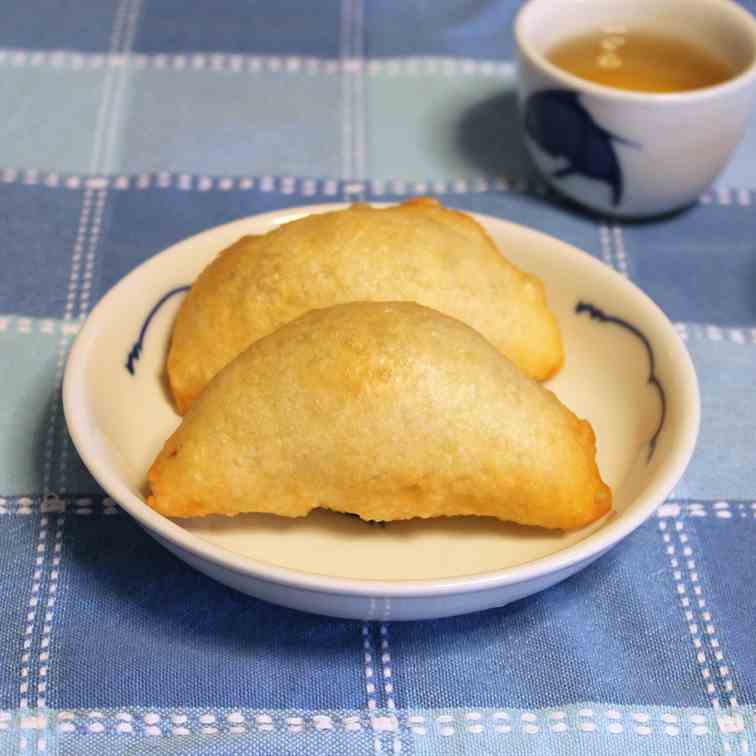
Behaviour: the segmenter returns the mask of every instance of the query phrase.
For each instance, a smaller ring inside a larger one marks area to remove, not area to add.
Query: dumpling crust
[[[371,303],[353,302],[307,313],[252,345],[217,375],[194,404],[149,470],[150,506],[170,517],[264,512],[299,518],[318,506],[351,513],[372,521],[455,515],[488,515],[525,524],[564,529],[579,528],[609,511],[612,495],[601,479],[595,461],[595,439],[590,424],[577,418],[549,391],[525,375],[473,329],[459,321],[413,303]]]
[[[562,344],[556,320],[547,306],[543,285],[537,277],[522,272],[506,260],[476,220],[463,213],[447,209],[431,198],[419,198],[382,210],[359,204],[345,210],[310,216],[286,224],[263,236],[245,237],[224,251],[201,273],[183,302],[176,321],[167,362],[167,374],[178,411],[183,414],[215,374],[253,342],[308,311],[350,301],[414,301],[453,316],[474,327],[530,376],[543,381],[558,371],[563,363]]]

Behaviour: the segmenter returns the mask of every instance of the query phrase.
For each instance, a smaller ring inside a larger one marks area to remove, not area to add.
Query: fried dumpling
[[[467,214],[447,209],[434,199],[420,198],[380,210],[361,204],[342,211],[311,215],[284,225],[263,236],[245,237],[224,251],[201,273],[183,302],[176,321],[167,362],[167,374],[178,411],[183,414],[215,374],[253,342],[308,311],[350,301],[414,301],[453,316],[474,327],[530,376],[541,381],[556,373],[563,363],[562,343],[555,318],[548,309],[542,281],[517,269],[503,257],[481,226]]]
[[[414,303],[353,302],[307,313],[253,344],[210,381],[149,470],[150,506],[170,518],[263,511],[292,518],[306,515],[316,506],[355,514],[365,519],[382,521],[456,515],[486,515],[530,525],[567,529],[583,526],[609,511],[612,495],[601,479],[595,460],[595,440],[591,426],[571,413],[552,393],[524,374],[475,330],[455,319]]]

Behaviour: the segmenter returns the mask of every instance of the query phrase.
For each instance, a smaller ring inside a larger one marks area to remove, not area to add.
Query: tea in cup
[[[665,213],[694,203],[721,172],[745,131],[756,87],[756,19],[731,0],[531,0],[519,11],[515,24],[519,69],[519,98],[526,145],[538,170],[557,191],[599,212],[624,217],[643,217]]]

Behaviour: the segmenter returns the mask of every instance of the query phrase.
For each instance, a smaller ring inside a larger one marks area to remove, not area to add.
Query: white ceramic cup
[[[530,0],[519,11],[515,24],[519,69],[519,98],[526,144],[537,168],[557,191],[594,210],[622,217],[644,217],[665,213],[694,203],[719,174],[744,134],[756,86],[756,20],[732,0]],[[556,43],[608,25],[650,30],[689,41],[728,61],[738,73],[723,84],[686,92],[655,94],[607,87],[579,78],[548,62],[545,55]]]

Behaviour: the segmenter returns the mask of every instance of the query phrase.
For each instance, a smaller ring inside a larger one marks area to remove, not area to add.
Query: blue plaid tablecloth
[[[686,213],[655,222],[627,224],[582,214],[544,195],[525,159],[516,129],[512,29],[516,0],[255,1],[251,0],[0,0],[0,93],[5,110],[0,129],[0,753],[125,754],[677,754],[752,753],[756,749],[754,623],[756,612],[756,121],[719,182]],[[61,413],[60,386],[66,354],[82,320],[108,288],[137,264],[190,234],[232,219],[292,205],[356,198],[393,201],[420,194],[438,195],[446,204],[511,219],[572,242],[634,281],[663,307],[687,342],[701,382],[703,418],[698,450],[683,480],[653,518],[597,563],[556,588],[501,609],[436,622],[380,624],[335,620],[293,612],[236,593],[191,570],[156,544],[98,488],[75,454]]]

